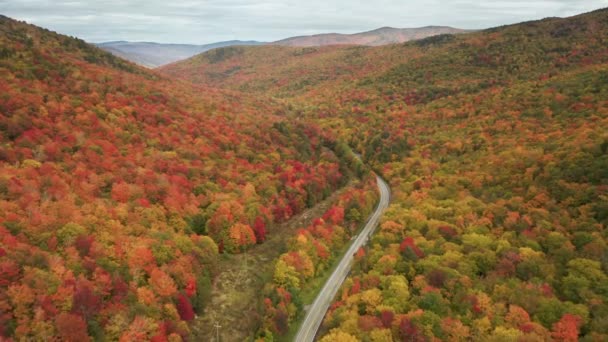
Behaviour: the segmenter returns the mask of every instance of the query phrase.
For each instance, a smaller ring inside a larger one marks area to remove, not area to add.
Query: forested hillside
[[[0,29],[0,338],[13,337],[17,340],[132,340],[189,338],[188,322],[204,309],[219,252],[237,253],[265,240],[267,226],[282,221],[323,199],[347,181],[344,167],[312,127],[282,122],[281,106],[232,92],[215,90],[168,79],[117,58],[82,41],[1,17]]]
[[[580,334],[588,340],[604,340],[608,331],[607,281],[608,165],[608,101],[608,65],[586,67],[541,81],[522,82],[509,86],[493,87],[475,94],[459,95],[404,109],[390,116],[391,122],[400,124],[403,134],[387,129],[391,137],[398,134],[406,139],[404,145],[392,145],[392,151],[373,150],[365,143],[366,155],[379,158],[382,170],[393,186],[394,198],[379,232],[355,267],[352,278],[347,282],[326,321],[330,333],[323,341],[366,339],[425,340],[432,338],[444,340],[542,340],[573,341]]]
[[[608,338],[608,234],[608,11],[602,10],[566,19],[554,18],[491,29],[466,35],[442,35],[404,44],[375,48],[249,48],[220,50],[163,68],[161,72],[203,84],[273,96],[288,105],[292,114],[315,122],[338,139],[347,142],[391,182],[394,197],[379,231],[368,250],[361,250],[353,272],[326,318],[322,341],[514,340],[601,341]]]

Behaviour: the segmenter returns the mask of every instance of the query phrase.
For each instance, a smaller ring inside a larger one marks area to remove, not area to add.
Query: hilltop
[[[332,45],[357,45],[376,46],[400,43],[442,34],[453,34],[469,32],[469,31],[450,27],[438,26],[428,26],[419,28],[398,28],[386,27],[364,32],[352,34],[342,34],[334,33],[310,35],[311,36],[299,36],[289,38],[270,43],[274,45],[302,47],[308,47]]]

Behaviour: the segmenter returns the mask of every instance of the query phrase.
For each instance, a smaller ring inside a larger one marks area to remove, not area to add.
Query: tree
[[[525,324],[530,322],[530,317],[528,313],[522,308],[516,305],[510,305],[508,314],[506,315],[505,320],[511,327],[519,328]]]
[[[261,243],[265,241],[266,239],[266,225],[263,218],[259,216],[255,219],[254,227],[253,227],[257,243]]]
[[[372,342],[393,342],[392,334],[390,329],[377,329],[370,332],[370,337]]]
[[[283,335],[288,331],[289,317],[287,313],[280,309],[275,312],[274,319],[273,318],[275,330],[278,334]]]
[[[90,235],[81,235],[77,237],[75,242],[75,246],[78,250],[81,257],[88,256],[94,241],[94,237]]]
[[[314,275],[315,271],[313,262],[306,252],[302,251],[297,252],[295,251],[282,254],[280,258],[285,261],[286,264],[293,267],[298,273],[302,279],[306,279],[311,277]]]
[[[386,303],[390,305],[397,311],[404,311],[408,303],[410,298],[410,294],[407,279],[402,275],[392,275],[384,278],[386,289],[384,292],[386,299]]]
[[[403,317],[399,324],[399,336],[401,337],[401,341],[407,342],[414,341],[416,342],[425,340],[424,336],[421,333],[418,327],[414,324],[410,318]]]
[[[412,237],[407,237],[401,242],[400,247],[400,251],[404,257],[405,258],[409,260],[417,260],[420,258],[424,257],[424,253],[418,247],[415,243]]]
[[[118,182],[112,185],[111,196],[113,200],[118,201],[116,202],[124,203],[128,202],[128,201],[130,197],[130,189],[129,185],[124,182]]]
[[[82,317],[86,320],[90,320],[98,311],[101,307],[101,298],[94,293],[91,283],[88,281],[83,279],[79,279],[76,284],[73,297],[73,306],[72,311]]]
[[[179,294],[177,300],[177,309],[181,319],[185,321],[190,321],[194,318],[195,314],[189,299],[185,296],[183,294]]]
[[[343,223],[344,219],[344,208],[342,207],[335,206],[331,208],[322,216],[325,221],[329,221],[336,225],[339,225]]]
[[[501,326],[497,326],[494,330],[490,339],[494,341],[517,341],[522,335],[521,331],[512,328],[508,328]]]
[[[289,266],[283,259],[279,259],[275,265],[275,269],[273,277],[274,283],[280,286],[292,287],[297,289],[300,285],[300,280],[297,272],[293,266]]]
[[[86,229],[80,225],[75,223],[67,223],[57,232],[57,236],[60,242],[63,246],[67,246],[72,244],[78,236],[84,235],[86,233]]]
[[[8,287],[12,283],[17,280],[20,276],[21,270],[17,263],[10,259],[0,260],[0,287]]]
[[[446,341],[447,340],[452,341],[462,341],[467,340],[470,336],[470,331],[469,327],[465,326],[460,320],[447,317],[442,320],[441,326],[444,333],[447,337]]]
[[[55,323],[59,336],[65,341],[74,342],[87,341],[91,341],[91,339],[87,333],[87,325],[85,321],[81,316],[73,314],[67,313],[60,313],[55,319]]]
[[[551,336],[556,341],[570,342],[574,342],[578,341],[579,330],[582,320],[580,317],[569,314],[565,314],[560,320],[553,325]]]
[[[427,275],[427,280],[429,284],[437,288],[442,288],[446,280],[447,276],[444,271],[443,271],[439,269],[435,269],[428,273]]]
[[[129,326],[126,331],[123,332],[120,338],[120,341],[138,341],[147,340],[151,338],[158,330],[159,324],[155,322],[152,318],[141,316],[136,316]]]
[[[249,225],[241,224],[241,223],[237,223],[229,228],[229,238],[230,244],[225,246],[227,247],[229,246],[235,248],[237,251],[245,249],[248,246],[252,245],[256,243],[256,238],[254,232]]]
[[[320,342],[358,342],[359,340],[355,337],[349,334],[338,329],[332,329],[331,331],[320,340]]]
[[[380,317],[383,327],[389,329],[391,328],[394,317],[394,313],[392,311],[384,310],[380,313]]]
[[[447,312],[447,308],[446,303],[440,293],[434,292],[428,292],[422,296],[418,304],[420,308],[431,311],[440,316],[444,316]]]
[[[161,270],[156,268],[151,271],[149,282],[152,288],[159,296],[164,297],[172,297],[177,291],[176,285],[171,277]]]

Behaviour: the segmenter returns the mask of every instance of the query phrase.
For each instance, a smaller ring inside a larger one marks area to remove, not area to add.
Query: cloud
[[[448,25],[463,28],[483,28],[552,16],[568,16],[608,6],[608,0],[451,0],[376,0],[372,1],[344,0],[192,0],[169,2],[165,0],[84,0],[0,0],[0,13],[63,33],[79,37],[92,42],[116,40],[172,42],[200,44],[235,39],[272,41],[291,36],[330,32],[353,33],[385,26],[402,27],[416,27],[430,25]]]

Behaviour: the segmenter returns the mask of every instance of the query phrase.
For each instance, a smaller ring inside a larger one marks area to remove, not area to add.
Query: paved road
[[[388,207],[390,194],[390,190],[386,182],[376,175],[378,187],[380,192],[380,200],[378,206],[364,227],[346,253],[335,270],[327,281],[308,311],[307,315],[296,336],[295,341],[300,342],[308,342],[313,341],[325,315],[334,297],[350,271],[353,258],[358,249],[367,243],[368,239],[374,232],[378,224],[380,218],[384,210]]]

